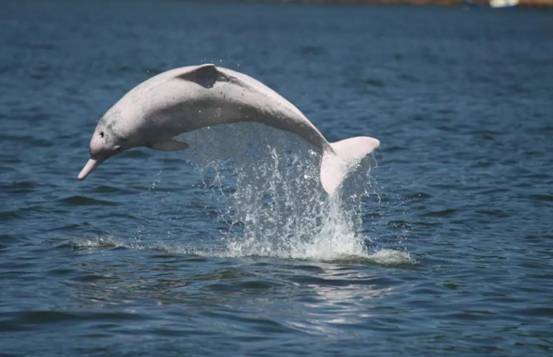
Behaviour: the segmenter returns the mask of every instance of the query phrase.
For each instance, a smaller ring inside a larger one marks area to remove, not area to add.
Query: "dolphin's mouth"
[[[78,180],[83,180],[104,160],[98,160],[90,158],[88,161],[85,165],[80,172],[78,176]]]

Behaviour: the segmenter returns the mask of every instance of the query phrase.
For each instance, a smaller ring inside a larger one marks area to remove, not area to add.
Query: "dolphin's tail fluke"
[[[365,157],[380,145],[379,140],[371,137],[355,137],[336,142],[330,144],[330,148],[325,149],[321,160],[320,177],[322,186],[329,195],[333,195],[351,170]]]

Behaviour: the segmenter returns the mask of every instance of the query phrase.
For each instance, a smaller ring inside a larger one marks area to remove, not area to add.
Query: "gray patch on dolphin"
[[[90,141],[90,159],[77,177],[82,181],[102,162],[115,154],[134,147],[144,146],[159,150],[169,151],[186,149],[189,145],[174,138],[179,134],[210,126],[243,122],[255,122],[296,134],[314,146],[321,155],[320,178],[322,186],[328,194],[333,195],[352,168],[379,146],[379,141],[374,138],[363,136],[346,139],[330,144],[322,134],[305,116],[298,108],[270,88],[246,74],[209,64],[183,67],[167,71],[148,79],[132,89],[107,111],[99,121]]]

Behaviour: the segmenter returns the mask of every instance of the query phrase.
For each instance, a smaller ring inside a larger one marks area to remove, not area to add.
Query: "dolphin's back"
[[[185,67],[175,73],[177,79],[194,82],[195,90],[201,99],[202,115],[196,118],[189,118],[195,122],[191,123],[191,130],[207,126],[240,122],[257,122],[299,135],[321,151],[328,147],[328,143],[322,134],[305,116],[299,109],[272,89],[248,75],[225,68],[207,64],[195,68]]]

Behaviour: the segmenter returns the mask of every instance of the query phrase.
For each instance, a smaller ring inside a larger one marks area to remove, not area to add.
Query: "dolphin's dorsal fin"
[[[165,140],[160,141],[147,145],[147,146],[153,149],[164,151],[172,151],[183,150],[189,147],[189,145],[183,142],[178,141],[174,139],[167,139]]]
[[[177,78],[185,80],[192,81],[200,85],[205,88],[212,88],[217,81],[218,80],[227,80],[226,76],[220,72],[214,64],[204,64],[196,67],[184,73],[178,74]]]

